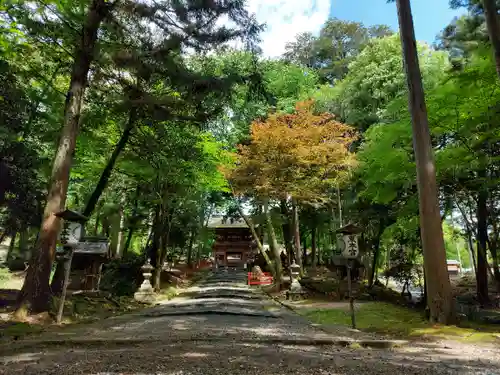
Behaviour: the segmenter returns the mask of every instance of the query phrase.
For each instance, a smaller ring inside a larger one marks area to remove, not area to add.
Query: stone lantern
[[[148,258],[145,264],[140,268],[143,274],[144,280],[141,285],[138,291],[134,295],[134,299],[139,302],[147,304],[153,304],[156,300],[153,288],[150,281],[152,274],[153,267],[150,263],[150,259]]]
[[[295,293],[299,293],[302,291],[302,287],[299,282],[298,280],[300,275],[300,267],[299,265],[295,263],[295,259],[292,264],[290,266],[290,271],[291,279],[290,292]]]

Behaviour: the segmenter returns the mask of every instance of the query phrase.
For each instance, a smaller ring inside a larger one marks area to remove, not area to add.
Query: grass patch
[[[409,336],[419,338],[423,338],[427,337],[432,338],[436,338],[451,339],[457,341],[461,341],[473,343],[479,343],[483,342],[486,343],[490,342],[491,343],[495,342],[500,344],[500,327],[489,325],[474,325],[475,328],[459,326],[441,326],[437,325],[433,326],[430,325],[425,328],[414,329]]]
[[[0,338],[2,339],[6,338],[7,339],[16,339],[28,335],[41,333],[44,329],[43,326],[38,325],[34,325],[22,322],[7,322],[7,323],[0,325]]]
[[[160,290],[156,297],[158,301],[165,300],[169,300],[173,298],[178,295],[178,290],[177,288],[172,286],[169,286],[165,288]]]
[[[356,318],[357,328],[363,331],[375,333],[382,335],[408,339],[437,338],[473,342],[500,342],[500,327],[492,325],[484,325],[463,323],[467,326],[443,326],[430,324],[419,311],[383,302],[367,302],[356,306]],[[303,312],[311,321],[318,324],[350,326],[351,322],[349,311],[342,309],[311,309]]]

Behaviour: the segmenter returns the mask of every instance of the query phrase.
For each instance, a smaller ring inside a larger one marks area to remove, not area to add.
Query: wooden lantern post
[[[359,255],[358,238],[359,233],[361,233],[361,229],[353,224],[349,224],[340,228],[336,232],[338,237],[337,242],[342,255],[346,260],[347,275],[348,283],[349,302],[351,319],[353,329],[356,329],[356,323],[354,305],[354,299],[352,291],[351,268],[352,270],[353,262]]]
[[[67,209],[54,215],[64,220],[63,221],[63,228],[60,236],[60,240],[63,245],[63,254],[61,254],[61,259],[64,263],[64,280],[57,316],[56,321],[58,324],[61,322],[63,313],[69,278],[74,249],[80,241],[83,236],[84,228],[84,223],[89,219],[77,212],[73,211]]]

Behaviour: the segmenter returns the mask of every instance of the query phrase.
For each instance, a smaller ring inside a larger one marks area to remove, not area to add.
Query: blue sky
[[[261,46],[266,57],[278,57],[284,53],[286,44],[295,40],[296,35],[305,32],[318,33],[322,26],[330,17],[361,22],[368,26],[376,24],[386,24],[392,27],[394,31],[398,31],[397,13],[395,4],[387,4],[385,0],[247,0],[249,11],[255,14],[258,21],[267,24],[267,30],[261,34],[262,40]],[[449,9],[448,0],[411,0],[412,5],[417,39],[432,44],[436,36],[455,16],[465,12],[465,10],[456,11]]]
[[[377,24],[387,24],[397,31],[398,27],[397,13],[395,3],[387,4],[386,0],[331,0],[330,7],[330,16],[342,19],[362,22],[367,26]],[[456,16],[464,13],[464,10],[453,10],[449,8],[448,0],[412,0],[412,8],[415,26],[416,38],[429,43],[433,43],[437,34]]]

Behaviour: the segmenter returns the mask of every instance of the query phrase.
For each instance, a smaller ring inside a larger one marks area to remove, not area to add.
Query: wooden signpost
[[[358,257],[359,253],[358,240],[358,234],[362,231],[353,224],[349,224],[340,228],[336,232],[338,233],[337,244],[342,255],[347,260],[346,264],[348,285],[349,301],[351,320],[353,329],[356,329],[356,323],[354,305],[354,299],[352,291],[351,269],[352,269],[354,259]]]
[[[64,263],[64,281],[56,321],[58,324],[61,322],[64,308],[64,303],[65,301],[71,268],[71,264],[75,247],[77,246],[83,234],[83,225],[88,219],[84,216],[76,212],[68,210],[65,210],[54,215],[64,220],[60,237],[60,241],[63,246],[64,252],[61,256],[61,259]]]

